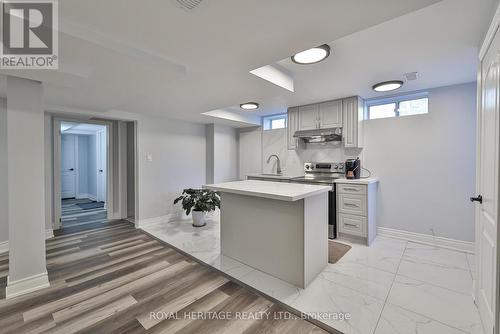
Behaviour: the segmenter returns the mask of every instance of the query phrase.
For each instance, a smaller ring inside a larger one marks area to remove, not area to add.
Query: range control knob
[[[338,169],[339,167],[340,166],[336,163],[334,163],[333,166],[334,169]]]
[[[310,168],[309,165],[306,165],[305,168],[308,169]]]

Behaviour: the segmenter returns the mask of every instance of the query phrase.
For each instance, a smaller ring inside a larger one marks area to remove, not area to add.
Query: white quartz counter
[[[295,201],[329,191],[333,188],[330,186],[324,186],[295,183],[272,182],[268,181],[250,180],[246,180],[244,181],[238,181],[208,185],[204,185],[203,188],[222,192],[273,199],[288,201]]]
[[[274,174],[260,174],[254,173],[256,174],[247,174],[247,177],[259,178],[264,179],[270,179],[285,180],[290,180],[297,177],[304,176],[302,175],[298,175],[280,174],[282,175]]]
[[[372,177],[368,178],[352,179],[339,178],[341,179],[335,179],[335,183],[354,184],[368,184],[375,183],[379,182],[378,178]]]

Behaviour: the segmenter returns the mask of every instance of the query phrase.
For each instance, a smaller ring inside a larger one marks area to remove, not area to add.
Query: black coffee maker
[[[349,179],[359,179],[361,175],[361,162],[359,158],[359,157],[355,159],[347,159],[345,163],[345,168],[346,178]]]

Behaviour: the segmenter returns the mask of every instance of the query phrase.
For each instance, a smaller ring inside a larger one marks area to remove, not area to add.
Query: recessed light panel
[[[397,80],[391,80],[393,81],[388,81],[375,84],[372,88],[375,91],[379,92],[383,92],[392,91],[398,89],[403,86],[403,81]]]
[[[308,64],[312,64],[320,62],[328,57],[330,53],[330,48],[327,44],[323,44],[323,45],[306,50],[298,53],[291,57],[291,60],[296,63],[305,65]]]

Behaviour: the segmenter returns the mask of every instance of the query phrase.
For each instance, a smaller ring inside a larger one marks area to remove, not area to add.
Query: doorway
[[[106,221],[108,216],[107,207],[107,155],[108,131],[106,125],[61,121],[60,126],[60,141],[61,145],[60,156],[60,172],[61,214],[60,219],[61,227],[66,228],[86,224],[98,223]]]

